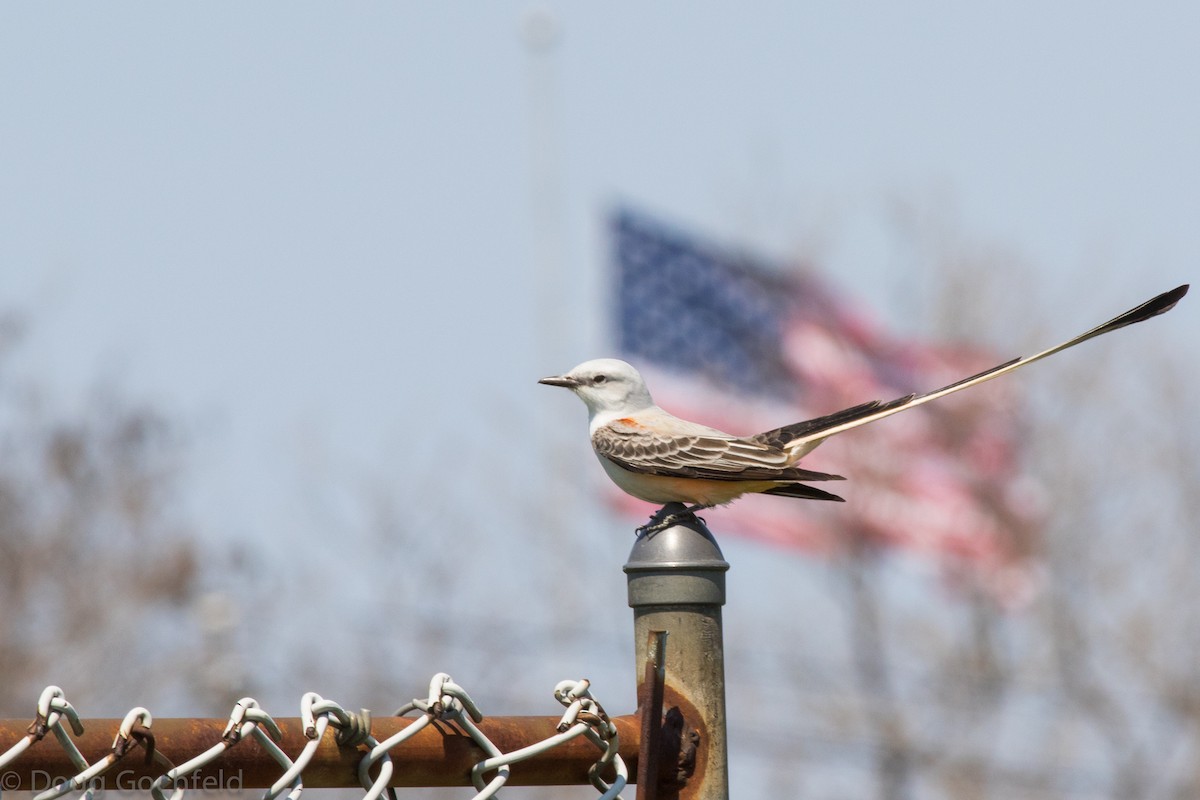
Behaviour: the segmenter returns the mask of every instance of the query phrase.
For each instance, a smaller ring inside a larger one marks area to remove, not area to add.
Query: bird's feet
[[[664,507],[651,516],[648,523],[637,528],[634,533],[639,537],[643,537],[661,531],[678,524],[685,524],[689,522],[698,522],[704,526],[705,520],[694,513],[710,506],[697,505],[667,514],[664,513],[668,507]]]

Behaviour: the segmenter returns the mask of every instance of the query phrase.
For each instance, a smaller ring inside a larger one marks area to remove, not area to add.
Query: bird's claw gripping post
[[[694,512],[710,507],[702,505],[698,505],[687,507],[681,507],[668,513],[668,508],[681,505],[677,503],[672,503],[664,506],[652,515],[646,524],[638,527],[635,531],[636,536],[640,538],[661,531],[678,524],[685,524],[689,522],[693,522],[704,525],[706,521]]]

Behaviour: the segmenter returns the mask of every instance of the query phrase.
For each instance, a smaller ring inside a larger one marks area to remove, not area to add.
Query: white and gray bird
[[[671,415],[655,404],[638,370],[623,360],[604,358],[584,362],[563,375],[542,378],[538,383],[569,388],[588,406],[591,444],[608,476],[627,494],[655,504],[683,503],[688,513],[728,503],[745,494],[759,493],[809,499],[842,501],[838,496],[807,483],[843,479],[839,476],[803,469],[797,463],[829,437],[987,381],[1095,337],[1169,311],[1189,290],[1186,284],[1162,294],[1070,340],[1030,356],[1015,359],[926,394],[912,394],[889,401],[871,401],[823,416],[743,438]],[[673,515],[641,530],[655,530],[674,523],[679,515]]]

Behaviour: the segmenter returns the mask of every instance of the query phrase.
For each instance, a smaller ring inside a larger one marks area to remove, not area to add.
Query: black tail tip
[[[1191,284],[1184,284],[1169,291],[1162,293],[1143,304],[1140,308],[1141,312],[1141,319],[1145,319],[1162,314],[1172,309],[1188,292]]]
[[[1173,308],[1187,293],[1189,289],[1190,284],[1184,284],[1157,296],[1128,311],[1096,329],[1093,333],[1103,333],[1137,323],[1165,313]]]
[[[1161,301],[1162,305],[1161,310],[1157,313],[1162,313],[1171,309],[1186,295],[1190,287],[1190,284],[1183,284],[1159,296],[1156,300]]]

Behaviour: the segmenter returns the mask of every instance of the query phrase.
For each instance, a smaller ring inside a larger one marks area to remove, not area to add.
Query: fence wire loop
[[[261,725],[266,727],[266,735],[276,741],[282,738],[282,733],[270,715],[261,709],[256,700],[245,696],[237,702],[221,738],[235,745],[244,735],[257,733]],[[257,737],[261,741],[263,737],[260,733]]]
[[[488,758],[476,764],[472,771],[472,780],[481,792],[475,796],[477,800],[491,797],[507,779],[507,766],[541,754],[578,736],[584,736],[602,751],[600,758],[588,769],[589,782],[602,793],[601,800],[610,800],[620,797],[619,792],[628,784],[628,770],[617,752],[619,744],[616,728],[589,693],[590,682],[585,679],[578,681],[562,681],[555,687],[555,698],[569,707],[557,727],[558,734],[543,741],[506,754],[494,753]],[[486,787],[482,787],[482,775],[498,768],[502,773]],[[611,784],[603,780],[601,774],[611,766],[617,776]]]
[[[142,707],[136,707],[128,712],[120,725],[110,753],[101,760],[88,766],[85,759],[81,771],[71,778],[63,781],[53,787],[34,796],[34,800],[53,800],[75,790],[84,789],[84,798],[90,798],[99,786],[95,782],[116,764],[137,744],[142,743],[146,749],[145,764],[150,764],[157,754],[154,749],[153,735],[150,730],[152,719],[149,711]]]
[[[303,771],[311,761],[327,729],[331,724],[337,730],[335,741],[341,746],[356,747],[360,744],[376,744],[370,733],[370,713],[365,710],[359,714],[349,712],[336,702],[324,699],[314,691],[303,695],[301,701],[301,719],[304,726],[304,734],[309,741],[288,769],[263,795],[263,800],[273,800],[290,785],[300,786],[298,781]],[[342,734],[347,731],[351,734],[343,739]],[[291,796],[298,796],[298,792],[294,791]]]
[[[282,732],[269,714],[262,710],[254,698],[244,697],[236,703],[219,742],[200,755],[170,770],[152,783],[151,791],[156,800],[181,800],[185,792],[180,779],[200,769],[213,761],[228,749],[236,745],[247,736],[252,736],[271,757],[284,768],[285,776],[290,773],[294,765],[292,761],[278,746],[274,740],[282,739]],[[298,800],[303,788],[298,771],[291,783],[293,790],[289,794],[290,800]],[[169,798],[165,795],[164,790],[168,786],[175,786]]]
[[[394,716],[406,716],[414,711],[420,711],[423,716],[382,742],[378,742],[371,736],[366,741],[372,748],[358,763],[358,776],[361,784],[367,791],[364,800],[377,800],[387,787],[394,769],[389,754],[390,750],[411,738],[435,720],[452,722],[473,719],[480,722],[484,717],[468,694],[445,673],[437,673],[430,681],[428,694],[425,699],[415,699],[396,710]],[[379,773],[373,780],[369,772],[376,763],[380,764]],[[463,716],[464,709],[468,716]]]
[[[89,765],[62,724],[63,717],[67,719],[73,732],[78,736],[85,731],[75,709],[67,700],[61,688],[51,685],[44,689],[39,699],[35,719],[28,728],[24,744],[13,756],[17,755],[33,743],[41,741],[47,733],[52,732],[73,765],[82,773],[87,773]],[[61,796],[75,788],[72,781],[64,781],[36,796],[40,800]],[[90,800],[95,790],[89,787],[83,796]]]
[[[464,712],[476,723],[482,721],[484,717],[481,711],[463,688],[455,683],[447,673],[438,673],[431,679],[428,697],[425,701],[415,700],[411,705],[442,720],[452,721],[457,718]]]
[[[590,695],[590,681],[583,679],[577,682],[563,681],[555,688],[555,698],[568,707],[558,727],[559,731],[569,730],[575,723],[586,726],[583,735],[604,752],[589,770],[588,776],[594,787],[601,791],[603,798],[615,798],[628,782],[628,774],[623,759],[618,755],[619,743],[617,728],[600,704]],[[603,780],[602,775],[610,766],[614,768],[616,777],[612,784]]]
[[[66,716],[75,735],[78,736],[84,734],[84,728],[75,709],[66,699],[63,691],[60,687],[51,685],[44,689],[39,699],[35,721],[30,725],[29,732],[33,737],[35,741],[39,741],[51,730],[57,730],[62,716]]]
[[[51,729],[58,731],[62,715],[66,715],[71,726],[76,735],[81,735],[84,729],[74,709],[66,699],[61,688],[52,685],[45,688],[39,698],[35,718],[28,728],[25,736],[0,755],[0,768],[6,767],[33,744],[42,740]],[[72,757],[74,763],[75,756],[86,765],[77,749]]]
[[[151,729],[152,717],[148,709],[137,707],[128,712],[119,728],[112,747],[113,755],[118,759],[122,757],[130,750],[140,744],[145,748],[144,762],[147,766],[152,763],[156,755],[155,740],[154,735]]]
[[[337,719],[341,726],[334,723],[336,728],[335,741],[339,746],[348,747],[356,747],[367,742],[371,737],[371,710],[363,708],[358,713],[346,712],[346,720]]]

